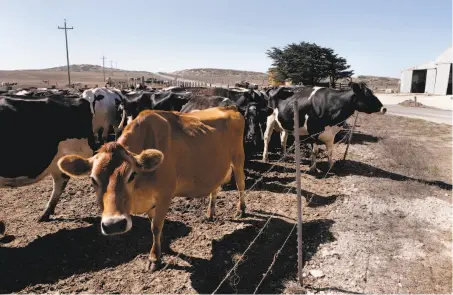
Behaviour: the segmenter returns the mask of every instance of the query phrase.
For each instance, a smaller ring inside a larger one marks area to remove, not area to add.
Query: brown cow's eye
[[[136,176],[137,173],[136,172],[132,172],[128,180],[128,182],[130,182],[134,180]]]
[[[92,176],[91,178],[92,184],[93,186],[97,186],[98,185],[96,181]]]

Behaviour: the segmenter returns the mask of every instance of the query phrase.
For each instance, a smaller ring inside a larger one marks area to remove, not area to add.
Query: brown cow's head
[[[151,172],[157,168],[163,161],[163,153],[154,149],[148,149],[143,151],[138,155],[134,154],[126,149],[120,144],[116,142],[110,142],[101,147],[96,155],[90,158],[86,159],[76,155],[70,155],[62,157],[58,162],[59,169],[66,174],[72,177],[78,177],[90,175],[93,187],[96,192],[102,213],[101,230],[104,235],[109,235],[125,233],[131,229],[132,225],[130,214],[133,204],[133,191],[136,180],[142,172]]]

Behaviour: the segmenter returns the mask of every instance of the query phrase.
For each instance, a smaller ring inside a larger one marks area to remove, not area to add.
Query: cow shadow
[[[295,168],[287,167],[273,163],[267,163],[256,161],[249,161],[244,169],[245,175],[245,182],[246,190],[253,187],[253,190],[266,190],[272,192],[283,192],[282,190],[286,188],[286,186],[281,184],[286,184],[294,182],[294,176],[288,176],[287,173],[295,173]],[[232,174],[230,181],[222,186],[222,190],[226,191],[237,190],[234,174]]]
[[[249,168],[253,165],[254,169],[248,169],[247,168],[246,181],[246,190],[263,191],[278,193],[292,194],[296,195],[297,192],[295,187],[287,184],[295,182],[295,175],[285,176],[286,173],[294,173],[295,169],[293,168],[282,166],[275,163],[253,162],[253,164],[249,163]],[[301,195],[306,199],[308,207],[316,207],[329,205],[335,202],[340,195],[323,196],[305,190],[301,188]],[[222,186],[222,191],[236,191],[237,189],[233,174],[230,182]],[[301,164],[308,165],[309,160],[301,159]],[[270,173],[265,173],[270,176],[262,175],[272,167]]]
[[[244,228],[239,229],[230,234],[224,236],[219,240],[212,240],[212,257],[210,260],[186,256],[181,252],[180,257],[191,264],[189,269],[192,286],[199,294],[209,294],[213,292],[249,245],[266,222],[267,218],[239,221],[251,225]],[[272,218],[261,235],[239,263],[236,269],[216,292],[220,294],[235,293],[240,294],[253,294],[257,285],[273,260],[275,254],[283,244],[285,240],[295,225],[279,218]],[[257,292],[271,294],[280,293],[284,288],[284,282],[295,277],[297,273],[297,232],[295,228],[276,260],[271,271],[265,279]],[[335,241],[330,229],[334,221],[327,219],[321,219],[303,223],[303,262],[304,266],[315,255],[320,245]]]
[[[441,189],[452,190],[452,184],[437,180],[427,180],[416,178],[411,177],[396,173],[384,170],[371,165],[356,161],[352,160],[341,160],[336,162],[330,172],[334,175],[338,177],[343,177],[353,175],[377,178],[388,179],[398,181],[413,181],[441,188]],[[328,169],[328,162],[320,162],[318,168],[323,171],[327,171]],[[322,178],[325,174],[325,172],[322,172],[318,177]],[[330,175],[325,176],[330,177]]]
[[[301,196],[304,197],[307,203],[306,206],[313,208],[325,206],[333,204],[338,198],[342,196],[343,195],[332,195],[324,196],[311,192],[301,189]],[[292,187],[291,188],[288,193],[291,193],[295,195],[297,194],[297,192],[296,188]]]
[[[65,229],[38,238],[24,247],[14,248],[0,247],[0,277],[2,282],[0,286],[0,293],[9,293],[16,292],[30,285],[49,283],[53,283],[76,274],[86,273],[117,266],[130,261],[140,254],[149,253],[152,245],[152,235],[148,218],[140,217],[133,217],[133,229],[124,235],[108,237],[102,235],[99,228],[100,218],[90,218],[82,219],[92,224],[87,227],[72,229]],[[164,226],[164,241],[169,244],[173,240],[187,235],[192,229],[180,222],[167,220]]]
[[[381,139],[381,137],[379,137],[364,133],[354,133],[351,139],[351,144],[355,144],[372,143],[376,143],[380,141]]]
[[[358,131],[355,131],[352,136],[351,140],[351,144],[363,144],[368,142],[371,143],[375,143],[381,140],[381,137],[376,136]],[[347,142],[347,138],[346,140],[345,136],[348,136],[348,130],[342,130],[336,134],[335,139],[335,143],[344,139],[344,143],[346,144]]]
[[[270,172],[289,173],[293,173],[296,171],[295,168],[283,166],[278,164],[278,162],[268,162],[268,163],[260,161],[250,161],[245,164],[244,170],[252,171],[258,173],[264,173],[268,171],[270,169],[269,173]]]

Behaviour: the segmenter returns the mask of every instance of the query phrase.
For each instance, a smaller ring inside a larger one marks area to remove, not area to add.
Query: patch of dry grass
[[[379,142],[386,158],[382,160],[387,161],[389,166],[400,171],[405,172],[405,174],[417,177],[438,177],[440,174],[440,169],[432,160],[434,156],[425,148],[417,142],[412,139],[393,137],[385,137]]]
[[[300,286],[299,282],[294,280],[286,280],[288,281],[284,282],[284,290],[282,290],[282,293],[285,294],[306,294],[306,290]]]

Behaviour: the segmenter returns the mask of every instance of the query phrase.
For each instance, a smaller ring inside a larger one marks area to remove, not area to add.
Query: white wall
[[[427,69],[426,84],[425,89],[425,93],[428,93],[433,94],[434,92],[436,81],[436,79],[437,69]]]
[[[434,91],[435,94],[444,95],[446,94],[446,92],[448,85],[448,81],[450,68],[450,64],[446,64],[438,64],[437,67],[437,72],[436,83]]]
[[[400,88],[400,92],[403,93],[410,93],[412,82],[412,70],[401,71]]]

